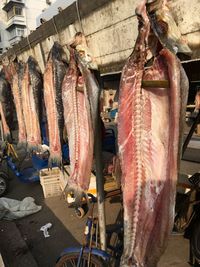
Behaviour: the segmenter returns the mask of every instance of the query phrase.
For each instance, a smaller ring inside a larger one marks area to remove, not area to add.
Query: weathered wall
[[[125,61],[130,54],[133,48],[137,34],[137,20],[135,14],[135,7],[140,0],[98,0],[94,1],[84,0],[79,0],[79,10],[81,18],[81,24],[78,20],[76,5],[74,4],[59,14],[52,20],[44,24],[36,31],[29,36],[28,40],[24,40],[6,54],[10,56],[14,53],[18,55],[20,59],[26,61],[29,55],[33,53],[40,65],[42,70],[44,70],[44,65],[49,51],[54,41],[57,40],[65,47],[74,34],[74,29],[79,31],[83,28],[85,34],[88,42],[88,45],[92,53],[96,58],[102,73],[106,73],[120,71]],[[192,59],[200,57],[200,22],[199,18],[200,8],[200,0],[174,0],[169,2],[172,8],[173,13],[182,33],[188,41],[190,47],[193,51]],[[33,47],[31,50],[29,44]]]
[[[200,58],[200,5],[200,0],[171,0],[171,9],[173,13],[175,19],[179,27],[182,34],[186,39],[188,41],[188,45],[189,45],[193,52],[192,58]]]
[[[108,4],[104,5],[104,7],[89,15],[88,17],[84,18],[82,23],[85,30],[84,31],[87,37],[89,47],[95,56],[103,72],[110,72],[117,71],[121,68],[124,63],[125,59],[129,56],[133,48],[137,35],[137,20],[135,14],[135,8],[138,1],[130,0],[118,0],[114,1],[108,1]]]

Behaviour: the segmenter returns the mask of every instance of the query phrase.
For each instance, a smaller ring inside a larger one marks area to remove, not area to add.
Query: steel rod
[[[169,81],[167,80],[143,80],[142,83],[142,87],[145,88],[169,88]]]

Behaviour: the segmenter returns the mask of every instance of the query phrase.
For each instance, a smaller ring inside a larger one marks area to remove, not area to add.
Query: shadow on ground
[[[23,267],[15,257],[21,257],[21,254],[26,253],[25,249],[18,249],[19,239],[19,235],[15,233],[17,228],[21,234],[21,238],[25,241],[29,250],[35,259],[39,267],[48,267],[55,266],[56,260],[62,250],[66,247],[79,245],[82,235],[84,220],[79,220],[78,223],[73,210],[69,209],[64,201],[58,197],[49,198],[45,200],[43,196],[42,188],[39,183],[31,184],[24,184],[18,181],[17,178],[13,178],[10,182],[9,192],[5,197],[21,200],[25,197],[29,196],[34,198],[37,205],[42,205],[42,210],[32,215],[13,221],[17,227],[15,227],[6,221],[1,221],[0,226],[1,229],[0,234],[0,250],[5,262],[7,262],[8,266],[17,267]],[[46,238],[40,230],[41,226],[42,226],[49,222],[52,223],[52,227],[49,231],[50,237]],[[32,265],[26,265],[26,267],[32,267]],[[55,216],[59,214],[59,217]]]

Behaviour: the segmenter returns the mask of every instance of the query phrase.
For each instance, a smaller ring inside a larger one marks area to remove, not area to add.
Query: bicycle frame
[[[73,253],[77,255],[77,263],[76,267],[80,267],[81,261],[84,253],[88,255],[88,263],[90,263],[91,256],[95,256],[101,259],[102,259],[103,263],[104,263],[108,264],[113,256],[112,254],[108,253],[105,251],[98,248],[98,218],[93,216],[94,203],[96,203],[96,197],[90,194],[87,195],[91,197],[91,200],[92,206],[90,210],[90,214],[88,215],[87,220],[85,225],[84,240],[83,245],[79,247],[71,247],[64,249],[58,258],[56,262],[57,264],[62,257],[67,255]],[[115,190],[106,195],[108,196],[106,197],[118,195],[119,194],[119,190]],[[122,225],[120,224],[116,226],[117,232],[121,232]],[[94,242],[96,246],[92,247],[92,245]],[[114,249],[112,248],[110,247],[110,249]]]
[[[80,267],[81,261],[83,254],[84,253],[88,254],[88,261],[90,261],[91,254],[92,256],[96,256],[100,258],[105,262],[109,262],[111,255],[110,255],[106,252],[98,248],[97,249],[98,229],[98,220],[97,218],[93,216],[93,210],[95,201],[96,203],[96,199],[93,195],[89,195],[91,196],[92,207],[88,216],[87,219],[85,226],[84,239],[83,245],[80,247],[72,247],[64,249],[60,256],[57,260],[56,262],[58,262],[62,256],[66,255],[70,253],[75,253],[80,256],[78,256],[77,260],[78,258],[77,266],[75,267]],[[97,243],[94,245],[97,247],[92,248],[92,244],[93,242]]]
[[[79,257],[77,266],[75,267],[79,267],[81,258],[83,253],[90,253],[95,256],[97,256],[101,258],[106,262],[109,262],[111,255],[110,255],[106,252],[102,250],[95,248],[90,249],[90,248],[82,246],[80,247],[70,247],[63,250],[56,262],[58,262],[62,256],[66,255],[70,253],[79,253]]]

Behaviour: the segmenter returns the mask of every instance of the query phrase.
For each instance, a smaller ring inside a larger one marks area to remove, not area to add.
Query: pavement
[[[39,183],[31,184],[26,184],[22,183],[17,179],[14,176],[10,182],[9,192],[6,197],[21,200],[25,197],[29,196],[33,197],[38,205],[42,205],[42,210],[37,213],[21,219],[12,222],[4,221],[0,221],[0,252],[3,258],[5,266],[14,267],[51,267],[55,266],[56,260],[64,248],[72,246],[77,246],[81,244],[83,237],[85,218],[78,219],[75,214],[74,209],[68,207],[64,199],[60,197],[55,197],[44,199],[41,185]],[[189,267],[188,260],[189,247],[188,240],[186,240],[180,235],[171,235],[167,249],[161,259],[157,267]],[[119,214],[120,206],[120,201],[118,198],[106,201],[106,222],[108,226],[114,224]],[[200,164],[187,161],[181,161],[181,172],[184,173],[191,174],[199,170]],[[50,222],[52,226],[49,230],[50,237],[46,238],[40,230],[40,227]]]
[[[81,219],[78,219],[73,208],[69,208],[66,202],[60,196],[44,199],[42,188],[39,183],[31,184],[27,184],[21,183],[18,179],[14,178],[10,182],[9,192],[6,197],[14,199],[21,200],[25,197],[30,196],[34,198],[37,205],[42,205],[42,210],[32,215],[13,221],[15,222],[1,221],[0,224],[0,252],[2,255],[5,265],[11,267],[51,267],[55,266],[56,261],[63,249],[72,246],[79,246],[83,240],[84,226],[86,217]],[[111,202],[107,200],[106,205],[107,215],[106,219],[108,224],[114,224],[120,208],[120,203],[114,199]],[[50,237],[46,238],[40,230],[40,227],[50,222],[52,226],[49,230]],[[21,254],[29,260],[29,264],[27,264],[21,256]],[[19,244],[18,240],[23,243],[26,243],[26,246]],[[9,244],[13,236],[12,242],[16,246]],[[30,261],[30,253],[33,259]],[[18,260],[13,260],[18,257]]]

